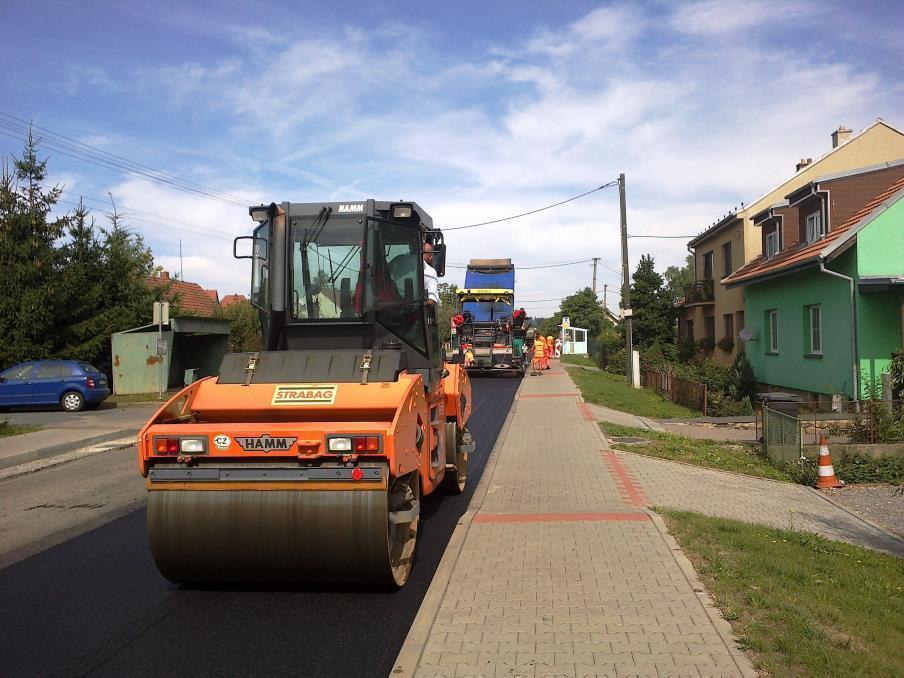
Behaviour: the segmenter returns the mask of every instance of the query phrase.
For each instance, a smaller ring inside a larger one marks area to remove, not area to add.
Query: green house
[[[746,352],[759,383],[810,395],[814,399],[827,400],[836,395],[849,399],[868,397],[871,385],[878,385],[894,354],[901,351],[904,298],[904,160],[818,179],[788,195],[784,202],[771,206],[752,218],[762,231],[764,253],[722,281],[728,287],[744,287],[746,329],[742,334]]]

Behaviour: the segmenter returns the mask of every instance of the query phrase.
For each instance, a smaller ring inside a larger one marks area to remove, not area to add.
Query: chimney
[[[796,168],[798,172],[802,169],[808,166],[813,162],[812,158],[801,158],[799,162],[797,163]]]
[[[169,273],[166,271],[160,271],[159,274],[159,278],[164,281],[168,281],[169,279]]]
[[[836,148],[845,143],[849,140],[852,134],[852,130],[841,125],[837,130],[832,132],[831,136],[832,140],[832,149]]]

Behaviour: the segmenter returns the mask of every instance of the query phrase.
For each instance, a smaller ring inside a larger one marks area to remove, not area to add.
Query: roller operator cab
[[[428,214],[416,204],[367,201],[350,203],[281,203],[250,208],[257,225],[252,236],[235,239],[234,255],[252,261],[251,300],[260,312],[264,346],[259,353],[226,354],[218,376],[197,381],[167,402],[139,433],[139,464],[148,486],[148,522],[151,551],[159,569],[170,580],[189,583],[268,582],[369,582],[401,587],[408,577],[416,544],[421,498],[441,487],[455,494],[465,490],[468,457],[475,445],[466,427],[471,411],[471,385],[461,365],[443,363],[434,307],[425,297],[423,244],[432,244],[437,274],[444,274],[445,244]]]

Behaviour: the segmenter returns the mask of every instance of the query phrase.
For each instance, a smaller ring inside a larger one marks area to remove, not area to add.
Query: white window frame
[[[777,230],[766,234],[766,259],[769,259],[775,256],[779,251],[779,238]]]
[[[815,242],[821,239],[825,236],[824,223],[821,209],[808,215],[805,219],[806,239],[807,243]]]
[[[808,307],[810,352],[811,355],[823,355],[823,340],[821,310],[821,305],[812,305]]]
[[[767,351],[770,353],[778,353],[778,311],[775,309],[767,311],[768,322],[769,342]]]

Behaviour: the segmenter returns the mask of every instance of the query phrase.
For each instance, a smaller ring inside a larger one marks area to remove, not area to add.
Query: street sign
[[[570,329],[570,318],[566,316],[562,318],[562,323],[561,325],[563,330],[567,330]]]
[[[157,338],[157,355],[162,356],[168,354],[168,344],[167,339],[161,338]]]
[[[153,323],[158,325],[163,324],[169,324],[169,302],[164,301],[162,302],[153,302]]]

